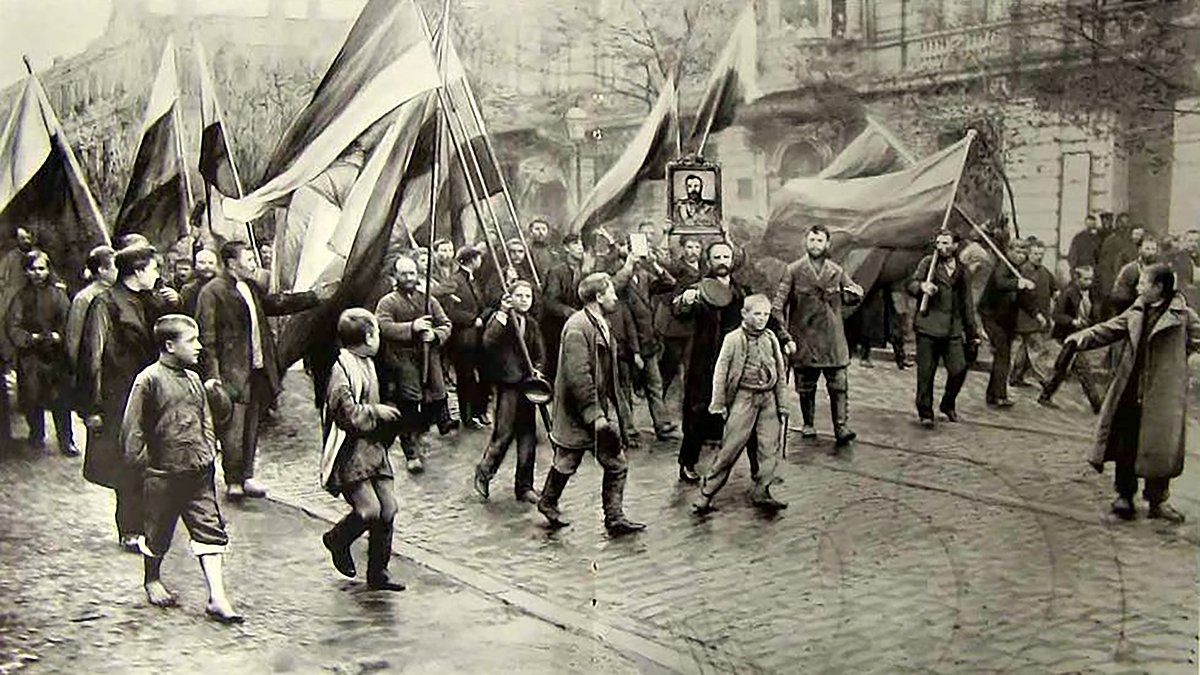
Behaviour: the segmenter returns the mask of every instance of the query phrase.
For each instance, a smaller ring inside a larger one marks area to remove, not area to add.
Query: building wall
[[[1200,227],[1200,191],[1197,187],[1197,178],[1200,174],[1200,98],[1191,98],[1177,103],[1174,124],[1174,146],[1169,219],[1169,232],[1181,232]]]

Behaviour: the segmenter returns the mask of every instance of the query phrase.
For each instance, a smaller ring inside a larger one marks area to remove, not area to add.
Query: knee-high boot
[[[815,422],[816,389],[810,390],[804,390],[798,391],[802,416],[803,426],[809,429],[813,429]],[[816,435],[814,431],[812,435]]]
[[[645,528],[644,524],[631,521],[623,514],[623,497],[627,474],[627,470],[620,471],[605,471],[602,483],[602,500],[605,517],[605,526],[610,534],[626,534],[639,531]]]
[[[351,544],[368,529],[368,524],[353,510],[322,536],[322,541],[331,555],[334,567],[343,575],[352,578],[357,574],[351,551]]]
[[[368,564],[367,580],[369,588],[376,590],[401,591],[405,589],[405,584],[389,579],[387,568],[392,554],[393,520],[374,520],[369,525]]]
[[[830,390],[828,393],[830,398],[831,414],[835,435],[835,444],[840,445],[848,444],[856,438],[856,433],[848,427],[848,392]]]
[[[560,472],[552,466],[548,473],[537,507],[539,511],[545,516],[553,527],[565,527],[570,523],[562,519],[562,515],[558,507],[559,499],[571,476]]]

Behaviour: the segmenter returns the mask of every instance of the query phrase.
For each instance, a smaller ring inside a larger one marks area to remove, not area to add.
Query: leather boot
[[[374,520],[369,524],[368,564],[367,581],[369,589],[376,590],[401,591],[405,590],[405,584],[390,580],[387,571],[392,552],[393,521]]]
[[[644,529],[646,525],[629,520],[623,513],[623,496],[627,474],[625,470],[617,472],[604,472],[602,487],[602,499],[605,518],[605,526],[610,535],[616,536],[638,532]]]
[[[352,578],[356,576],[356,569],[351,551],[351,544],[368,529],[367,523],[359,516],[357,512],[352,510],[349,514],[342,519],[321,537],[326,548],[330,552],[335,569],[346,577]]]
[[[847,444],[856,439],[856,433],[848,427],[848,393],[844,391],[829,391],[832,418],[835,436],[835,445],[842,446]]]
[[[568,526],[569,522],[564,520],[558,506],[559,499],[571,476],[562,473],[551,466],[537,506],[538,510],[547,518],[551,527],[555,529]]]
[[[810,391],[800,391],[799,396],[803,425],[801,433],[803,438],[811,438],[816,436],[814,424],[816,396],[816,390]]]

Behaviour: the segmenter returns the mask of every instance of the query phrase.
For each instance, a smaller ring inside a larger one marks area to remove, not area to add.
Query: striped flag
[[[232,156],[231,141],[224,119],[223,111],[217,97],[212,72],[202,45],[197,38],[194,43],[200,87],[200,113],[203,126],[198,165],[199,172],[210,191],[216,191],[216,195],[208,195],[208,210],[211,232],[224,240],[243,239],[248,235],[246,225],[225,219],[221,206],[224,197],[243,197],[243,185]]]
[[[566,231],[572,233],[580,233],[597,227],[621,214],[633,203],[639,184],[643,181],[664,179],[666,164],[676,153],[677,121],[676,113],[677,93],[673,76],[665,83],[653,108],[631,142],[615,163],[601,178],[588,194]]]
[[[739,16],[730,38],[717,61],[709,81],[694,123],[684,147],[700,151],[708,135],[729,127],[735,121],[737,109],[740,105],[752,102],[763,95],[757,84],[757,24],[753,5],[749,3]]]
[[[55,269],[72,291],[83,285],[82,273],[86,257],[92,247],[109,242],[108,232],[97,204],[87,185],[77,160],[38,78],[30,74],[0,136],[0,237],[11,242],[17,226],[37,232],[38,247],[47,252]]]
[[[818,178],[831,180],[861,178],[903,170],[913,165],[916,161],[913,157],[895,137],[872,118],[867,117],[867,127],[826,167],[818,174]]]
[[[267,168],[263,186],[241,199],[225,201],[225,215],[241,222],[248,222],[266,212],[272,204],[283,203],[293,192],[313,180],[337,160],[357,137],[382,118],[406,102],[439,86],[439,79],[429,39],[418,8],[411,0],[369,0],[351,29],[339,53],[329,68],[310,101],[293,122],[275,150]]]
[[[115,234],[141,233],[161,250],[165,250],[186,234],[191,198],[181,156],[178,84],[173,40],[168,38],[147,107],[134,165],[116,221]]]

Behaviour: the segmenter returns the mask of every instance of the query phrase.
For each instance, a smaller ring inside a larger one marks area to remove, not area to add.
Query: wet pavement
[[[915,375],[881,363],[874,369],[852,368],[850,409],[860,442],[838,453],[832,448],[825,400],[818,401],[818,426],[826,435],[810,444],[793,433],[775,492],[792,506],[776,518],[763,518],[747,504],[748,469],[743,462],[718,500],[719,512],[699,519],[688,508],[695,489],[676,482],[675,444],[652,442],[631,454],[627,512],[651,525],[642,536],[610,541],[601,528],[598,467],[589,459],[567,488],[562,504],[572,527],[551,534],[536,511],[511,499],[512,464],[505,463],[492,485],[492,501],[482,505],[471,489],[472,468],[487,440],[486,430],[432,440],[425,474],[397,478],[401,509],[398,531],[409,551],[475,585],[513,589],[557,609],[635,633],[679,655],[687,670],[787,672],[1196,672],[1200,481],[1194,468],[1173,484],[1175,503],[1193,518],[1183,527],[1166,527],[1154,521],[1116,522],[1107,515],[1112,474],[1096,475],[1082,460],[1095,420],[1076,389],[1064,386],[1058,411],[1035,405],[1035,389],[1016,389],[1017,408],[991,411],[982,404],[985,376],[973,372],[959,404],[964,422],[930,432],[918,426],[911,410]],[[314,487],[317,429],[304,374],[292,372],[281,410],[264,446],[261,475],[277,498],[332,518],[341,507]],[[550,452],[543,440],[538,457],[539,480],[549,465]],[[1190,463],[1196,463],[1197,424],[1192,421]],[[638,420],[648,428],[643,405]]]
[[[180,606],[167,611],[149,606],[141,592],[141,558],[120,552],[115,539],[111,492],[84,482],[80,475],[81,461],[19,447],[4,447],[0,470],[7,494],[0,506],[0,673],[167,673],[321,673],[354,674],[372,672],[450,673],[654,672],[653,666],[621,655],[593,638],[568,632],[441,574],[397,557],[391,571],[410,587],[400,594],[374,592],[335,573],[318,539],[327,524],[294,508],[271,502],[257,502],[235,507],[222,503],[232,542],[226,562],[226,582],[231,597],[248,619],[243,626],[225,627],[204,619],[205,591],[198,565],[190,554],[181,525],[164,567],[164,582],[180,596]],[[365,541],[355,552],[363,566]]]
[[[492,501],[482,504],[471,488],[472,468],[487,440],[486,430],[433,438],[425,474],[399,477],[395,573],[411,586],[404,594],[380,596],[340,577],[329,566],[318,534],[346,508],[315,485],[319,435],[308,379],[294,370],[261,446],[259,475],[273,500],[224,507],[234,544],[227,564],[228,588],[250,622],[232,630],[203,620],[203,584],[181,533],[164,569],[167,583],[181,595],[182,607],[167,612],[149,607],[140,593],[140,561],[117,550],[111,525],[111,495],[79,478],[80,460],[12,448],[0,463],[9,496],[0,507],[0,594],[5,600],[0,626],[0,671],[194,672],[780,672],[1196,672],[1200,484],[1195,467],[1200,427],[1192,414],[1188,471],[1173,483],[1174,501],[1191,519],[1179,528],[1140,518],[1128,524],[1107,517],[1112,470],[1100,477],[1082,462],[1094,421],[1076,388],[1064,387],[1059,411],[1036,406],[1034,390],[1016,390],[1019,406],[1004,412],[982,406],[984,376],[973,372],[959,404],[964,422],[928,431],[918,426],[911,411],[915,375],[881,363],[874,369],[851,368],[851,414],[860,441],[841,452],[831,447],[826,401],[818,399],[819,440],[806,443],[793,433],[775,492],[792,506],[777,517],[763,518],[747,504],[748,469],[743,461],[718,499],[718,512],[699,519],[688,509],[695,489],[676,482],[675,443],[650,442],[631,454],[627,512],[650,525],[643,535],[611,541],[601,527],[598,467],[588,459],[567,489],[562,506],[573,527],[550,533],[534,508],[513,500],[511,456],[492,483]],[[537,458],[539,483],[551,456],[544,439]],[[643,404],[637,420],[648,428]]]

